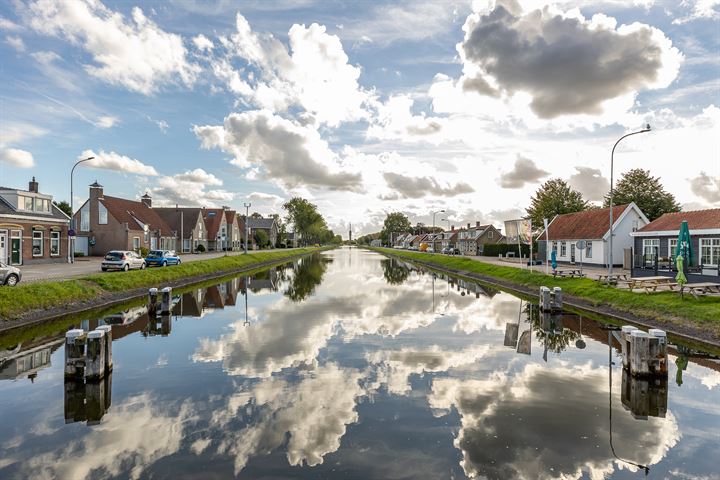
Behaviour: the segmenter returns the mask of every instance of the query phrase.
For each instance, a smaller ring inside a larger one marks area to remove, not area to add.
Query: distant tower
[[[350,222],[349,231],[349,241],[351,244],[352,240],[352,225]]]

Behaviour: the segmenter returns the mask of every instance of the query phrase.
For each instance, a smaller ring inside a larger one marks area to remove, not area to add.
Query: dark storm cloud
[[[512,170],[501,175],[499,179],[501,187],[511,189],[517,189],[521,188],[527,183],[535,183],[550,173],[537,167],[533,160],[518,155]]]
[[[461,182],[454,185],[442,186],[435,179],[428,177],[411,177],[400,174],[389,172],[385,172],[383,176],[389,188],[395,192],[381,198],[386,199],[409,198],[421,198],[429,195],[433,195],[450,197],[475,191],[469,184]]]
[[[522,90],[532,96],[531,108],[540,118],[551,118],[566,114],[600,114],[603,102],[643,88],[657,87],[670,45],[661,32],[641,23],[615,30],[614,25],[598,25],[582,19],[567,17],[548,7],[523,13],[516,2],[499,2],[494,9],[478,18],[476,23],[472,16],[465,25],[469,28],[461,47],[467,62],[485,75],[494,79],[500,89],[510,95]],[[463,87],[487,95],[495,95],[495,90],[482,76],[476,75],[464,81]],[[674,48],[669,58],[674,62],[681,57]],[[662,84],[669,82],[664,76]]]

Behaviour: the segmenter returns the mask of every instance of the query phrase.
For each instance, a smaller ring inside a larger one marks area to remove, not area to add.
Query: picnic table
[[[658,287],[666,286],[673,290],[678,284],[674,282],[674,278],[663,276],[651,276],[647,277],[634,277],[627,280],[628,286],[631,292],[634,288],[642,289],[647,293],[656,292]]]
[[[697,283],[689,283],[684,286],[685,290],[686,289],[696,298],[700,295],[705,295],[711,293],[720,293],[720,283],[699,282]]]
[[[597,279],[601,282],[605,281],[613,283],[617,283],[619,279],[620,280],[627,282],[628,280],[627,274],[623,273],[619,273],[615,274],[611,274],[613,275],[605,274],[599,274]]]
[[[564,269],[560,270],[553,270],[553,277],[583,277],[587,274],[582,273],[580,269]]]

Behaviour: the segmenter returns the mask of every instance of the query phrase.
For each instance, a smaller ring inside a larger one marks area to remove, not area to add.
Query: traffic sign
[[[68,232],[68,236],[71,237],[75,237],[76,235],[76,233],[74,229],[69,229]]]

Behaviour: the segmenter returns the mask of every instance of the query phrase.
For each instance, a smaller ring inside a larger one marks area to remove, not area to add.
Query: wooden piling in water
[[[164,287],[161,292],[162,293],[161,302],[161,314],[169,314],[171,310],[172,304],[172,287]]]
[[[106,370],[105,365],[105,343],[104,332],[100,330],[93,330],[87,334],[87,350],[86,357],[85,378],[88,380],[95,380],[103,378]]]
[[[85,359],[85,332],[81,329],[72,329],[66,332],[65,339],[65,366],[64,371],[66,377],[80,378],[84,375]]]
[[[148,291],[148,312],[150,316],[154,316],[156,314],[158,307],[158,288],[150,288]]]
[[[105,367],[108,371],[112,370],[113,366],[112,353],[112,327],[109,325],[102,325],[96,328],[96,330],[100,330],[104,332],[105,350]]]

